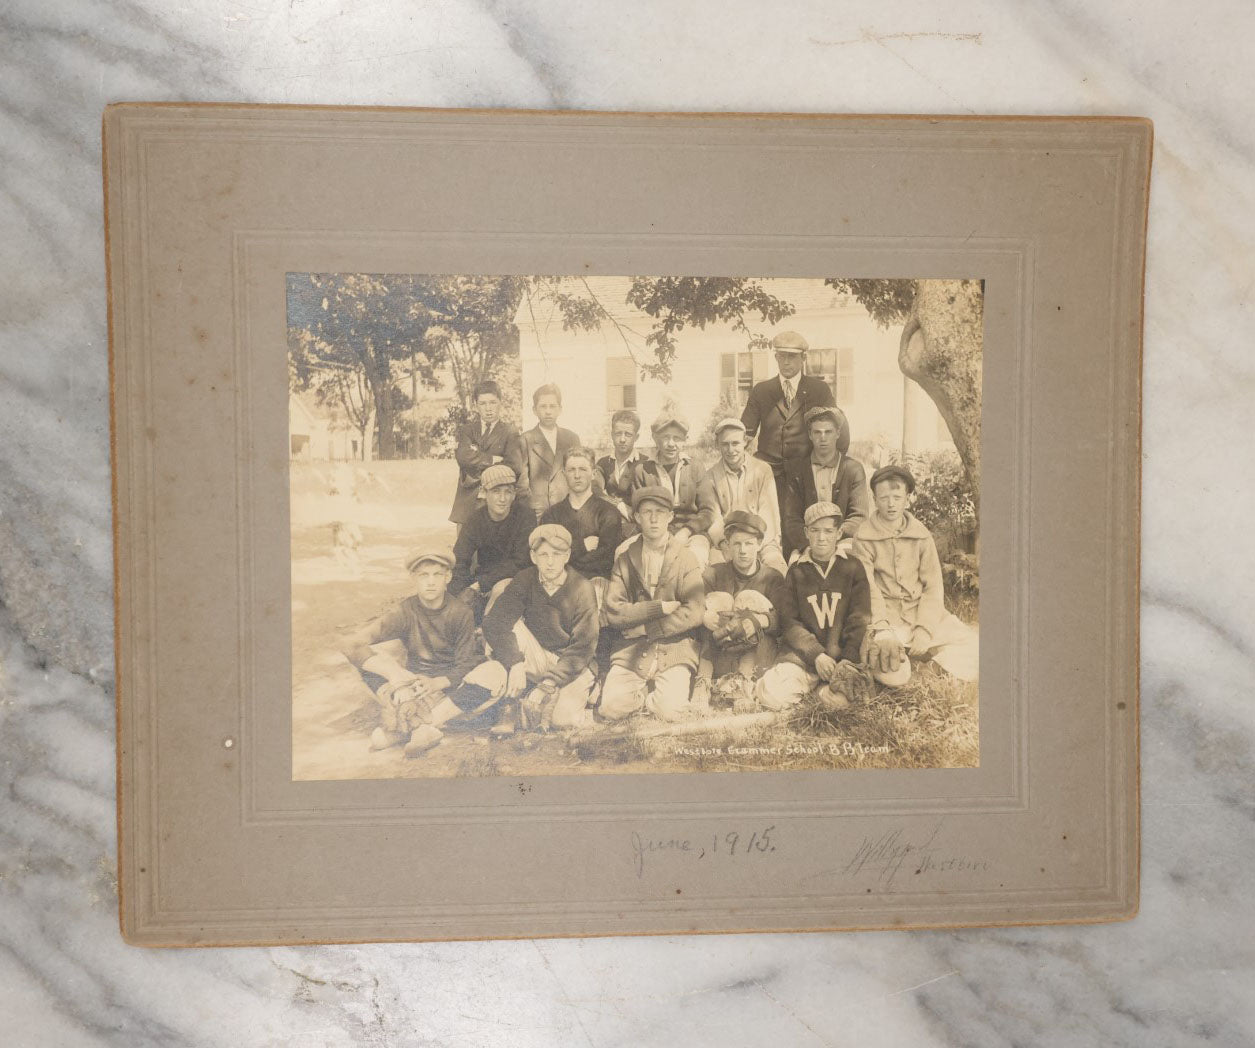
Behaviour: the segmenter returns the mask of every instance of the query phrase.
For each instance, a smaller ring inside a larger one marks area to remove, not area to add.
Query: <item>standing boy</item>
[[[449,519],[460,527],[466,523],[478,505],[482,471],[492,465],[504,462],[518,475],[522,470],[522,454],[517,428],[501,419],[501,396],[498,384],[490,380],[476,384],[473,397],[477,417],[458,428],[455,457],[459,467],[458,485]]]
[[[640,462],[635,469],[634,489],[646,487],[664,487],[671,493],[673,512],[670,527],[671,536],[677,544],[688,549],[700,567],[705,567],[710,557],[710,540],[707,534],[714,522],[717,510],[713,492],[704,479],[704,471],[682,452],[689,430],[687,422],[676,413],[664,408],[651,427],[656,446],[656,459]]]
[[[559,387],[551,383],[537,387],[533,395],[533,410],[538,420],[537,426],[523,433],[520,438],[523,459],[520,480],[520,493],[524,493],[534,514],[538,517],[566,495],[565,479],[561,467],[562,457],[566,450],[581,443],[575,432],[558,427],[557,421],[562,409],[562,396]]]
[[[850,439],[849,424],[844,413],[836,406],[813,407],[806,412],[805,421],[810,443],[809,454],[786,461],[784,502],[782,508],[782,521],[785,555],[790,557],[805,548],[804,516],[808,507],[820,502],[829,502],[838,506],[842,514],[840,541],[844,550],[848,549],[855,531],[867,516],[869,505],[865,472],[862,463],[847,456]]]
[[[622,519],[613,504],[593,493],[594,455],[589,449],[578,445],[567,450],[563,457],[563,467],[568,495],[549,508],[541,518],[541,523],[559,525],[569,533],[571,539],[570,566],[592,582],[600,605],[613,564],[616,549],[620,541]]]
[[[913,475],[902,465],[888,465],[877,470],[870,479],[875,507],[871,517],[861,523],[854,537],[854,552],[866,565],[873,579],[873,611],[906,647],[910,658],[921,659],[931,657],[941,668],[963,681],[977,681],[979,670],[979,635],[945,608],[943,575],[933,536],[907,507],[916,487]],[[910,676],[910,660],[904,659],[896,683],[904,683]]]
[[[858,664],[866,631],[871,621],[871,598],[867,572],[857,558],[837,555],[842,515],[840,508],[831,502],[818,502],[805,509],[804,527],[809,547],[789,569],[784,584],[780,608],[782,635],[786,654],[758,680],[756,695],[761,704],[776,711],[793,706],[822,682],[836,682],[841,678],[840,663]]]
[[[516,499],[516,476],[509,466],[498,464],[486,468],[480,476],[484,503],[476,509],[460,531],[454,549],[456,561],[449,592],[461,597],[473,611],[476,623],[480,622],[487,607],[515,575],[530,564],[528,537],[537,523],[534,513],[523,501]]]
[[[593,484],[597,493],[614,505],[621,515],[625,524],[624,537],[635,530],[631,504],[631,498],[636,466],[645,459],[643,453],[636,449],[641,423],[636,411],[621,408],[611,416],[611,437],[614,453],[603,457],[597,461]]]
[[[722,563],[708,565],[704,572],[705,606],[699,666],[692,699],[694,706],[707,706],[712,684],[729,674],[739,674],[746,680],[756,678],[776,662],[779,615],[784,578],[774,566],[764,565],[761,555],[768,527],[762,517],[742,509],[734,509],[723,520]]]
[[[743,511],[755,516],[763,522],[760,556],[763,562],[772,566],[783,576],[786,566],[782,553],[778,495],[770,466],[747,453],[745,424],[738,419],[728,417],[717,424],[714,434],[721,458],[707,471],[705,479],[723,519],[717,514],[709,533],[711,542],[717,545],[724,539],[727,516],[734,511]]]
[[[487,696],[475,688],[460,689],[465,675],[483,660],[483,647],[477,637],[470,609],[447,593],[454,561],[452,554],[438,546],[424,546],[407,559],[406,567],[415,585],[415,593],[350,637],[343,652],[374,692],[381,708],[381,725],[372,732],[371,745],[375,750],[406,743],[405,755],[412,756],[431,748],[441,740],[440,726],[454,716],[477,708]],[[407,654],[404,666],[371,646],[392,640],[401,640]]]
[[[521,571],[507,586],[483,620],[483,631],[492,659],[469,673],[466,679],[510,700],[523,699],[524,726],[543,729],[576,727],[583,723],[595,676],[592,662],[599,635],[597,601],[590,582],[567,566],[572,552],[572,536],[561,525],[541,524],[528,537],[533,566]],[[513,717],[505,710],[492,733],[500,735],[513,733]]]
[[[664,720],[677,720],[688,712],[692,678],[698,659],[697,632],[704,610],[704,591],[701,570],[690,552],[670,531],[674,501],[672,490],[661,486],[645,486],[633,492],[634,517],[641,532],[616,559],[603,606],[602,623],[621,632],[621,642],[611,656],[611,666],[604,683],[600,706],[602,716],[611,720],[623,719],[643,707]]]

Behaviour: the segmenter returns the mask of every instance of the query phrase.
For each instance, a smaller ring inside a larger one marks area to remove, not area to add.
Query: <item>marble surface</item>
[[[1255,76],[1250,63],[1255,11],[1249,0],[983,3],[702,0],[695,2],[428,0],[392,4],[329,0],[8,0],[0,11],[0,637],[0,1034],[12,1045],[471,1045],[1234,1045],[1255,1043],[1255,809],[1251,772],[1255,730],[1255,578],[1249,537],[1255,475],[1247,418],[1255,391],[1255,252]],[[1143,663],[1144,878],[1142,914],[1131,923],[1100,927],[855,935],[753,936],[156,952],[125,947],[116,932],[110,515],[105,316],[99,160],[99,112],[107,101],[161,99],[469,106],[909,112],[1122,113],[1152,116],[1157,132],[1146,306]]]

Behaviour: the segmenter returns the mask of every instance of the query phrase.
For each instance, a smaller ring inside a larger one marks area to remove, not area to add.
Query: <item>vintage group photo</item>
[[[974,279],[537,276],[288,273],[293,773],[295,780],[827,769],[976,767],[979,763],[979,519],[984,282]]]

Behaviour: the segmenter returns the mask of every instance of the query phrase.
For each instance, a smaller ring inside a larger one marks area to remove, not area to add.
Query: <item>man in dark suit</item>
[[[459,467],[458,485],[449,519],[460,526],[466,523],[479,505],[480,479],[484,470],[494,464],[507,464],[518,477],[522,471],[522,454],[517,428],[500,419],[501,403],[500,389],[496,382],[489,380],[476,384],[473,399],[478,418],[466,423],[458,429],[455,457]]]
[[[802,374],[808,343],[800,334],[790,331],[778,334],[771,341],[779,373],[777,377],[756,384],[752,389],[742,416],[748,440],[757,436],[755,456],[769,464],[773,470],[782,519],[784,508],[784,464],[789,459],[808,454],[810,447],[804,424],[805,413],[813,407],[832,406],[835,402],[831,388],[820,378]]]
[[[834,503],[841,511],[837,548],[844,553],[851,547],[853,535],[868,515],[870,502],[865,471],[861,463],[847,456],[850,439],[849,423],[843,412],[835,406],[809,408],[804,417],[810,448],[809,453],[787,460],[785,464],[785,488],[782,512],[782,530],[784,553],[787,558],[803,551],[807,544],[804,521],[807,508],[820,503]]]
[[[519,492],[526,497],[531,508],[539,519],[551,506],[567,497],[568,489],[562,467],[563,454],[569,449],[580,446],[580,439],[575,432],[558,427],[557,421],[562,409],[561,390],[554,383],[537,387],[533,395],[533,411],[538,421],[537,426],[522,433],[520,439],[523,460],[519,483]]]

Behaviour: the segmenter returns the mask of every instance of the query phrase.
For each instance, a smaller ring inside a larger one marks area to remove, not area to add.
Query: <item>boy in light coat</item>
[[[931,657],[940,667],[965,682],[979,679],[979,635],[945,608],[942,570],[932,533],[906,508],[915,489],[914,476],[902,465],[889,465],[876,470],[871,479],[874,507],[871,517],[860,523],[854,537],[854,554],[865,563],[873,580],[872,611],[877,624],[889,627],[903,643],[909,656],[917,660]],[[905,675],[899,683],[910,677],[910,661],[903,659]]]

